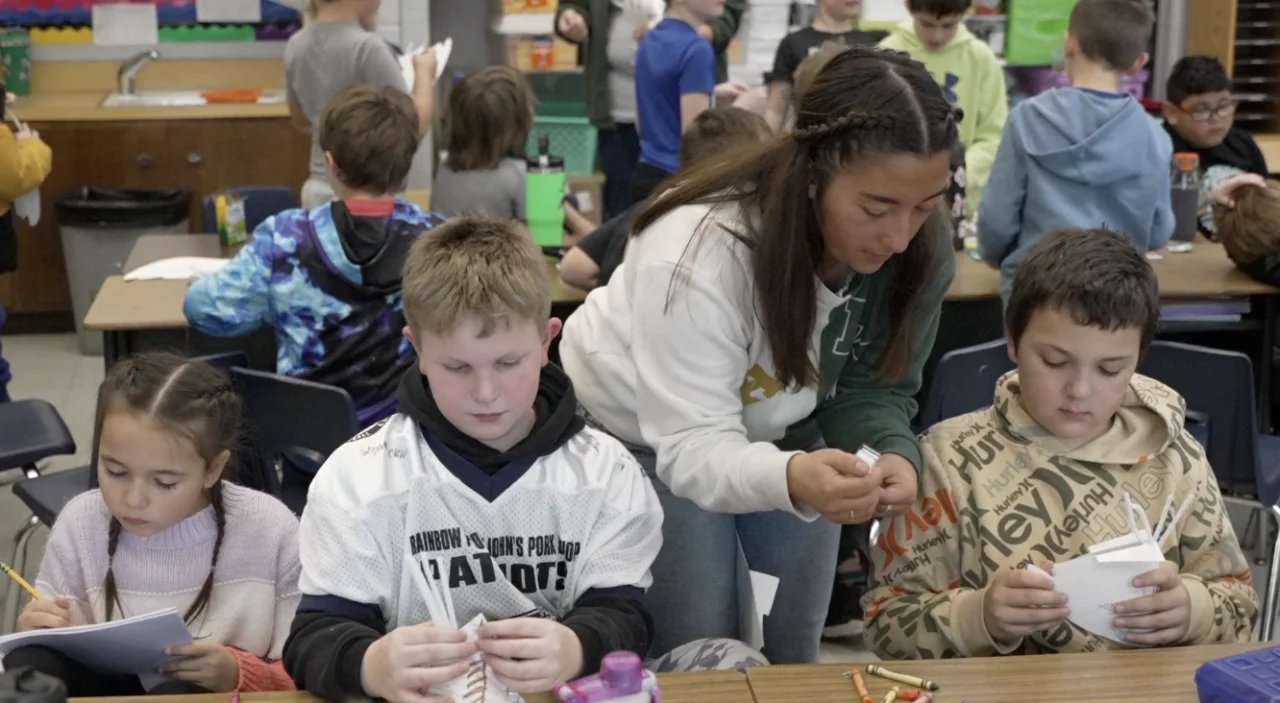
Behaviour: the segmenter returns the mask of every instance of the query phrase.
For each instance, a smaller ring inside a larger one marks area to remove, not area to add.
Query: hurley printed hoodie
[[[1089,546],[1129,532],[1123,497],[1127,491],[1155,525],[1169,495],[1177,506],[1191,493],[1197,497],[1174,530],[1177,539],[1165,543],[1165,558],[1178,564],[1191,598],[1191,625],[1184,644],[1248,641],[1259,606],[1248,566],[1226,514],[1219,489],[1203,451],[1185,428],[1185,402],[1174,390],[1150,378],[1134,374],[1125,399],[1104,436],[1068,452],[1022,409],[1017,371],[999,380],[993,407],[941,422],[922,438],[925,461],[917,503],[885,526],[872,554],[877,582],[864,599],[866,629],[872,651],[884,659],[941,658],[1019,653],[1087,652],[1129,648],[1065,622],[1029,637],[1008,650],[995,645],[984,623],[984,590],[997,572],[1045,560],[1059,563],[1084,554]]]

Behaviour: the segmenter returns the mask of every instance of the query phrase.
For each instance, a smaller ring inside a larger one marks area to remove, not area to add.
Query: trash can
[[[103,340],[100,332],[86,331],[83,327],[83,320],[106,277],[122,273],[124,264],[138,239],[144,235],[188,233],[191,192],[182,189],[123,190],[83,187],[61,197],[55,202],[64,254],[80,351],[86,355],[103,354]]]

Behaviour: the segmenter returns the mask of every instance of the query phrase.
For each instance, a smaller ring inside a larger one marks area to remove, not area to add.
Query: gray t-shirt
[[[615,122],[631,124],[636,121],[636,102],[635,59],[637,48],[637,42],[634,36],[635,26],[623,11],[615,11],[612,20],[607,45],[608,72],[607,77],[610,99],[611,116]]]
[[[431,210],[447,217],[459,216],[469,212],[477,211],[503,219],[525,219],[526,185],[526,163],[524,159],[505,158],[494,169],[463,171],[456,171],[441,163],[437,168],[431,195]]]
[[[356,22],[313,23],[292,35],[286,46],[284,59],[288,100],[298,105],[313,127],[310,166],[310,176],[324,179],[326,172],[324,155],[318,144],[319,124],[325,108],[331,99],[348,86],[364,83],[397,87],[408,91],[402,71],[391,47],[380,37],[364,29]]]

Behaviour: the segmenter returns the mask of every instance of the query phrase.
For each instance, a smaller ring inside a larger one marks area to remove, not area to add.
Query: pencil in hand
[[[44,596],[41,594],[17,572],[4,562],[0,562],[0,571],[2,571],[12,579],[16,583],[30,594],[33,599],[44,599]]]

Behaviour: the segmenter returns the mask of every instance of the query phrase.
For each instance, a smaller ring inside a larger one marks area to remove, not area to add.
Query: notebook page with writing
[[[98,672],[121,675],[136,675],[146,672],[156,672],[167,660],[165,649],[171,646],[191,643],[193,639],[180,613],[174,607],[148,614],[99,624],[23,632],[0,637],[0,659],[15,649],[25,646],[40,646],[60,652]]]

